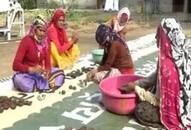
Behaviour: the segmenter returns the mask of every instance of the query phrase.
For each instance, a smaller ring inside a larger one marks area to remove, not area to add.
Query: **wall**
[[[96,9],[97,5],[96,7],[97,4],[97,1],[95,0],[76,0],[77,2],[78,8],[83,9]]]
[[[69,3],[71,3],[71,0],[37,0],[37,4],[38,8],[40,7],[49,8],[53,8],[63,6],[63,7],[67,5]],[[73,0],[74,2],[73,6],[74,8],[85,9],[96,9],[97,4],[97,0]],[[141,1],[145,1],[146,0],[119,0],[119,3],[120,9],[124,7],[128,7],[132,12],[135,11],[137,11],[137,9]],[[159,10],[162,12],[167,13],[172,12],[172,4],[173,4],[172,0],[159,0]],[[147,1],[151,1],[151,2],[154,0],[147,0]]]
[[[161,12],[168,13],[172,12],[173,10],[173,1],[171,0],[160,0],[160,5],[159,3],[160,7],[159,7]]]
[[[120,9],[124,7],[128,7],[131,11],[136,11],[137,4],[138,0],[119,0],[119,3],[120,7],[119,5]]]
[[[40,8],[53,8],[60,7],[64,7],[68,5],[70,5],[72,0],[37,0],[37,7]],[[96,0],[73,0],[73,5],[71,5],[75,8],[84,9],[96,9]]]

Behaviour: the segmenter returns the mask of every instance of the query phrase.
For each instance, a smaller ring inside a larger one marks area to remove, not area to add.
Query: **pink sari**
[[[159,81],[160,83],[160,93],[161,97],[160,102],[160,110],[161,120],[164,126],[169,129],[177,130],[181,130],[180,126],[181,126],[179,115],[179,91],[180,87],[178,71],[177,72],[176,66],[174,63],[171,53],[171,49],[170,42],[168,38],[164,32],[162,28],[160,28],[160,37],[159,41],[160,45],[160,54],[159,67],[160,73],[159,71],[160,77]]]
[[[160,95],[160,111],[161,121],[162,123],[167,129],[172,130],[190,130],[191,119],[190,115],[191,111],[190,105],[191,101],[191,87],[190,89],[191,83],[191,77],[190,79],[191,72],[190,65],[191,61],[191,57],[188,51],[187,50],[187,45],[185,42],[185,37],[183,33],[182,32],[180,25],[176,23],[175,19],[169,18],[167,19],[163,19],[160,26],[158,34],[159,38],[159,46],[160,50],[159,55],[160,53],[159,60],[159,68],[160,72],[159,73]]]

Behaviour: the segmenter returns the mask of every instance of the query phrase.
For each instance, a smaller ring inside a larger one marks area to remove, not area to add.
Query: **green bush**
[[[22,8],[27,9],[33,9],[37,8],[37,0],[19,0],[17,1],[21,4]]]

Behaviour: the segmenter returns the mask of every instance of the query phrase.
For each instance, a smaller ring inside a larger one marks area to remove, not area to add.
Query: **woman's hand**
[[[28,71],[30,72],[28,73],[43,73],[44,72],[43,68],[39,65],[37,65],[33,67],[29,67]]]
[[[50,70],[44,70],[42,74],[44,78],[48,80],[50,72]]]
[[[94,79],[96,72],[97,74],[97,69],[95,69],[91,70],[91,71],[87,73],[87,79],[88,81],[92,81]]]
[[[120,87],[119,90],[120,90],[122,94],[134,92],[132,91],[135,91],[135,87],[137,85],[133,82],[129,82],[129,83]]]
[[[76,33],[78,32],[73,32],[72,35],[71,40],[72,40],[74,44],[78,42],[79,38],[78,34]]]

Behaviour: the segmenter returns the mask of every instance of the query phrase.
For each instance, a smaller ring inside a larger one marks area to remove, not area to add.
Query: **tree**
[[[184,9],[183,10],[184,16],[183,20],[186,21],[188,20],[188,0],[184,0]]]

